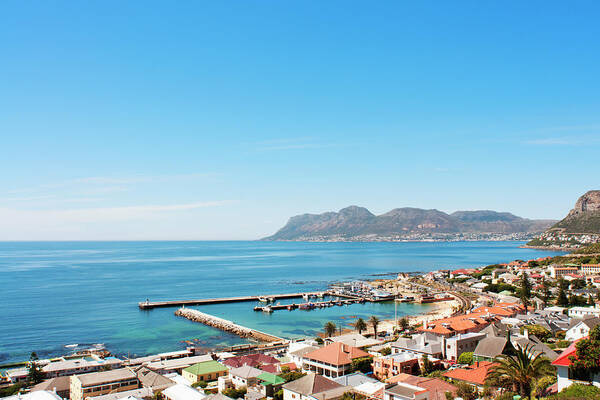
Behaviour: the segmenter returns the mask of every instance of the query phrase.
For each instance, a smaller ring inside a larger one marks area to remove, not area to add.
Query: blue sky
[[[296,213],[333,211],[351,204],[361,205],[378,214],[402,206],[454,210],[493,209],[531,218],[561,218],[585,191],[598,188],[600,141],[600,31],[598,2],[520,1],[497,2],[219,1],[128,1],[76,2],[7,0],[0,5],[0,129],[1,139],[0,240],[57,239],[251,239],[271,234]]]

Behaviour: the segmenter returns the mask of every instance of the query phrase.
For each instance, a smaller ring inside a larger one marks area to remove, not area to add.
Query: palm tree
[[[533,381],[553,373],[553,369],[549,359],[545,358],[541,352],[534,354],[533,345],[527,345],[523,347],[517,344],[516,350],[514,355],[507,355],[503,354],[497,357],[495,361],[497,364],[490,368],[486,377],[486,383],[501,383],[505,385],[512,385],[513,391],[517,391],[521,396],[529,398]]]
[[[380,322],[379,318],[376,317],[376,316],[372,316],[369,318],[369,322],[373,328],[375,338],[377,338],[377,329]]]
[[[325,333],[327,337],[330,337],[334,335],[337,328],[335,324],[336,323],[331,322],[327,322],[324,326]]]
[[[359,331],[358,332],[360,335],[364,329],[365,330],[367,329],[367,325],[363,318],[358,318],[355,323],[354,326],[355,329]]]

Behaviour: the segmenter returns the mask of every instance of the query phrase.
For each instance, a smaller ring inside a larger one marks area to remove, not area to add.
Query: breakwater
[[[188,319],[197,322],[234,334],[240,337],[258,340],[264,342],[273,342],[284,341],[285,339],[269,334],[256,330],[239,325],[231,321],[208,314],[202,312],[197,310],[182,307],[175,312],[175,316],[180,316]]]

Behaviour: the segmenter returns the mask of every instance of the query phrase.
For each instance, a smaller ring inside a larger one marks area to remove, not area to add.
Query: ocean
[[[394,275],[399,272],[423,272],[444,268],[475,267],[518,259],[536,258],[560,253],[518,248],[523,242],[328,243],[239,241],[199,242],[152,241],[148,242],[0,242],[0,303],[3,307],[0,322],[0,363],[25,360],[33,350],[42,358],[69,353],[68,344],[88,345],[102,342],[113,354],[137,356],[185,348],[187,341],[210,349],[246,342],[238,337],[174,316],[175,307],[142,311],[138,309],[137,303],[149,299],[153,301],[287,293],[321,290],[334,281],[373,279],[383,274]],[[268,314],[253,311],[254,302],[197,306],[202,311],[229,319],[239,324],[284,337],[295,338],[314,336],[328,320],[345,327],[356,317],[378,316],[383,319],[394,317],[394,302],[360,304],[307,311],[278,311]],[[400,304],[398,316],[427,312],[429,305]]]

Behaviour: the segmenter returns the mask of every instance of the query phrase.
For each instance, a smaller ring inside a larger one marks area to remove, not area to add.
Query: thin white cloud
[[[233,203],[231,201],[210,201],[206,202],[200,202],[165,205],[143,205],[116,207],[105,207],[64,209],[40,210],[5,208],[0,208],[0,218],[5,226],[16,225],[27,225],[31,224],[40,225],[65,224],[98,223],[151,219],[158,217],[165,213],[181,212],[210,207],[217,207]]]
[[[530,145],[551,146],[579,146],[583,145],[596,144],[600,142],[600,140],[597,138],[586,136],[580,136],[576,137],[572,136],[565,136],[561,137],[550,137],[527,140],[523,143]]]

